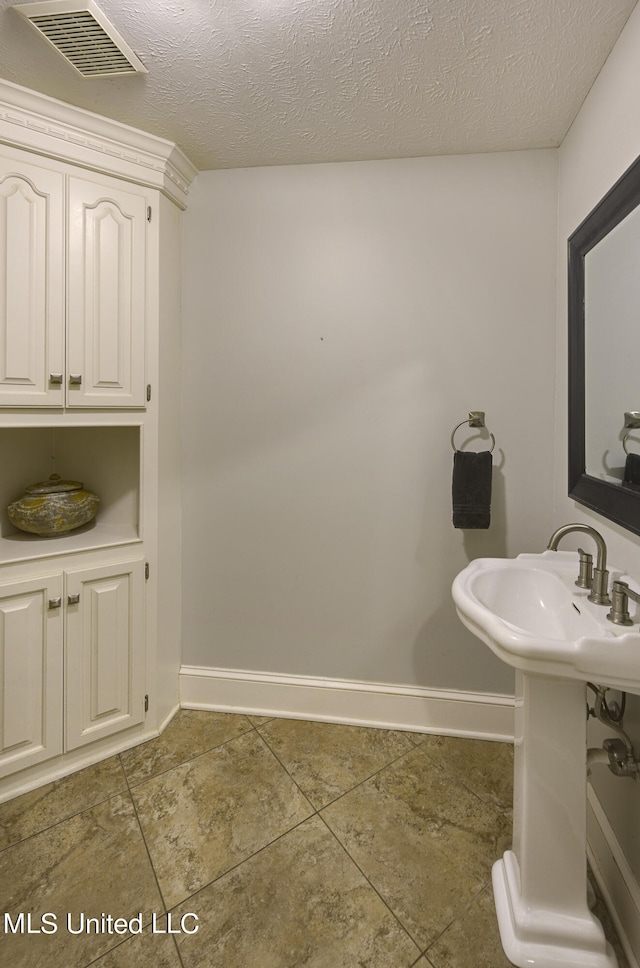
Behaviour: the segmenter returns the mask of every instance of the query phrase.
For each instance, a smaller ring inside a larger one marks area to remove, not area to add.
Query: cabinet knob
[[[78,374],[69,374],[69,385],[81,385],[82,381],[82,375]]]
[[[50,384],[55,385],[62,385],[63,381],[63,373],[50,373],[49,380]]]
[[[68,595],[67,602],[68,605],[72,605],[80,603],[80,593],[77,594],[72,594]]]
[[[53,599],[49,599],[48,604],[49,609],[55,609],[60,608],[62,603],[61,598],[57,598]]]

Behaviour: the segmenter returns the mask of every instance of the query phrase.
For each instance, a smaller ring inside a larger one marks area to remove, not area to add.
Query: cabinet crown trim
[[[188,191],[198,171],[178,146],[166,140],[4,80],[0,78],[0,140],[7,144],[132,181],[161,191],[182,209],[186,208]]]

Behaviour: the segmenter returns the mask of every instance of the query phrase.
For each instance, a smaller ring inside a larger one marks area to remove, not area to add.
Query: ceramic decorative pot
[[[48,480],[27,486],[23,496],[9,505],[7,509],[9,520],[17,529],[42,536],[54,536],[64,534],[90,522],[95,516],[100,499],[92,492],[85,490],[82,482],[62,480],[59,475],[53,474]]]

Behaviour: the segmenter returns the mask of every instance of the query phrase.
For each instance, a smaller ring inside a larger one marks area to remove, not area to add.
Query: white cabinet
[[[67,407],[143,407],[145,400],[145,249],[147,202],[144,192],[117,187],[70,177],[69,184],[67,355]]]
[[[144,560],[140,560],[69,572],[66,576],[65,684],[66,690],[65,749],[70,750],[144,722]]]
[[[62,574],[13,582],[0,586],[0,776],[4,776],[62,753],[62,720],[63,626],[62,616],[58,608],[49,609],[49,602],[60,602],[62,594]]]
[[[50,381],[50,373],[62,375],[64,368],[64,175],[20,161],[0,158],[0,328],[0,404],[7,406],[63,406],[63,384]]]
[[[0,79],[0,570],[0,802],[156,736],[178,708],[180,659],[180,390],[181,216],[196,169],[174,144]],[[82,482],[101,498],[95,522],[54,539],[17,532],[5,510],[30,484],[55,474]]]
[[[142,723],[145,717],[144,650],[144,559],[136,558],[85,568],[70,566],[60,573],[0,585],[0,776],[4,776]]]
[[[0,278],[0,405],[13,407],[140,408],[145,406],[146,258],[147,193],[142,188],[104,176],[78,177],[70,168],[59,173],[21,159],[0,157],[0,263],[7,270]]]

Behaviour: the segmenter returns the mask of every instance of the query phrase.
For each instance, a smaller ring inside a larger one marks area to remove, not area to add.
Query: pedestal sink
[[[588,591],[576,587],[577,561],[576,553],[548,551],[538,554],[525,554],[513,559],[474,559],[456,578],[451,592],[461,621],[502,660],[516,669],[514,820],[513,847],[493,866],[493,884],[501,940],[507,957],[519,968],[616,968],[617,960],[587,902],[586,844],[586,681],[640,693],[640,632],[613,625],[607,618],[608,607],[588,602]]]

